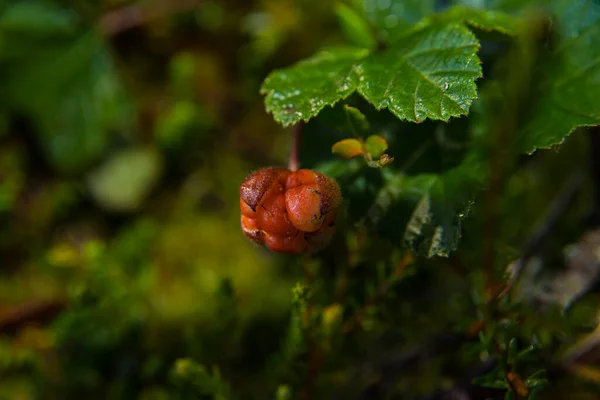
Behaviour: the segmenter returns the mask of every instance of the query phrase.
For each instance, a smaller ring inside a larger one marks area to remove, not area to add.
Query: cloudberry
[[[314,171],[303,169],[293,172],[287,169],[271,167],[262,169],[251,174],[243,182],[240,188],[241,226],[245,235],[257,244],[263,244],[272,251],[293,254],[316,251],[328,244],[335,230],[335,215],[342,198],[339,186],[333,179]]]

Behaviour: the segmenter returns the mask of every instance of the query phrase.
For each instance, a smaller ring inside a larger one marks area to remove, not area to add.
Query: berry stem
[[[292,144],[290,156],[289,160],[288,169],[294,172],[298,170],[298,166],[299,162],[298,159],[300,143],[302,123],[299,123],[292,128]]]

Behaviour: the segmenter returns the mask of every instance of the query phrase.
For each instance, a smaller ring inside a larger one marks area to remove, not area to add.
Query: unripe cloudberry
[[[293,254],[316,251],[322,248],[330,241],[335,229],[335,215],[342,198],[339,186],[333,179],[314,171],[303,169],[293,172],[287,169],[271,167],[262,169],[251,174],[243,182],[240,188],[241,226],[245,235],[257,244],[263,244],[272,251]]]

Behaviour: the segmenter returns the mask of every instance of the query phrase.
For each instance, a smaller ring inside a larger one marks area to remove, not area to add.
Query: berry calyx
[[[293,254],[317,251],[328,244],[335,230],[335,216],[342,199],[339,186],[333,179],[321,173],[306,169],[295,171],[275,167],[262,169],[251,174],[243,182],[240,188],[241,227],[245,235],[257,244],[263,244],[272,251]]]

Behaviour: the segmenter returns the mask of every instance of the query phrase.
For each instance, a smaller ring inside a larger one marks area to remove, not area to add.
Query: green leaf
[[[354,70],[358,62],[370,53],[367,49],[338,49],[323,51],[308,59],[300,62],[293,67],[271,73],[264,82],[261,89],[261,93],[267,95],[265,100],[267,111],[273,113],[275,120],[286,126],[292,125],[301,121],[306,121],[315,116],[326,106],[330,106],[353,93],[356,89],[358,79]]]
[[[473,380],[473,385],[483,387],[495,389],[505,389],[509,388],[509,384],[505,380],[495,379],[491,379],[487,376],[481,376]]]
[[[388,148],[388,144],[386,140],[382,137],[377,135],[370,135],[365,141],[365,148],[372,158],[378,158],[382,156]]]
[[[600,46],[596,45],[600,40],[600,4],[591,0],[555,0],[553,4],[553,11],[558,17],[556,24],[560,38],[549,60],[543,68],[548,72],[542,75],[539,98],[532,116],[521,132],[524,139],[523,151],[531,152],[538,148],[547,148],[560,142],[578,127],[600,125],[600,103],[597,95],[600,91]]]
[[[349,127],[351,132],[355,134],[356,136],[365,135],[369,132],[370,128],[370,124],[366,117],[361,111],[354,107],[348,105],[344,105],[344,110]]]
[[[332,105],[356,91],[378,109],[387,108],[399,118],[414,122],[421,122],[428,118],[446,121],[453,117],[464,115],[477,95],[475,80],[481,76],[480,60],[477,55],[479,44],[474,35],[463,24],[452,23],[448,24],[431,24],[410,32],[391,43],[387,50],[380,52],[370,52],[364,49],[347,49],[322,52],[311,58],[286,69],[275,71],[267,77],[260,91],[266,95],[266,111],[273,113],[275,119],[286,126],[315,117],[325,106]]]
[[[403,242],[414,250],[416,254],[423,255],[428,257],[441,256],[446,257],[457,248],[458,241],[460,237],[461,221],[467,214],[471,205],[471,197],[474,192],[482,187],[484,181],[483,162],[476,153],[467,156],[460,165],[442,174],[421,174],[413,176],[407,176],[391,170],[383,174],[385,182],[367,213],[366,220],[376,225],[383,221],[388,221],[398,212],[394,211],[393,206],[400,202],[412,204],[412,212],[405,221],[395,221],[394,224],[405,227],[403,235]]]
[[[524,359],[533,353],[536,349],[536,347],[532,345],[530,345],[530,346],[526,348],[519,352],[517,356],[517,360],[521,360]]]
[[[525,386],[529,389],[535,389],[540,390],[547,386],[549,382],[546,378],[546,370],[542,369],[537,371],[529,376],[525,381]]]
[[[406,227],[404,235],[404,241],[420,254],[424,254],[429,257],[438,256],[448,257],[450,252],[456,250],[461,233],[461,220],[466,216],[471,205],[471,194],[483,185],[482,162],[474,155],[467,157],[461,165],[441,175],[421,175],[408,180],[404,183],[411,189],[420,192],[421,196]]]
[[[341,25],[343,32],[351,43],[357,46],[371,49],[376,46],[376,41],[367,21],[352,8],[345,4],[337,2],[335,8],[336,14]]]
[[[518,350],[518,343],[516,338],[512,338],[509,343],[508,345],[507,354],[507,362],[509,365],[513,365],[517,360]]]
[[[337,142],[332,146],[332,153],[343,159],[348,160],[363,154],[364,150],[363,145],[359,140],[355,139],[344,139]]]

